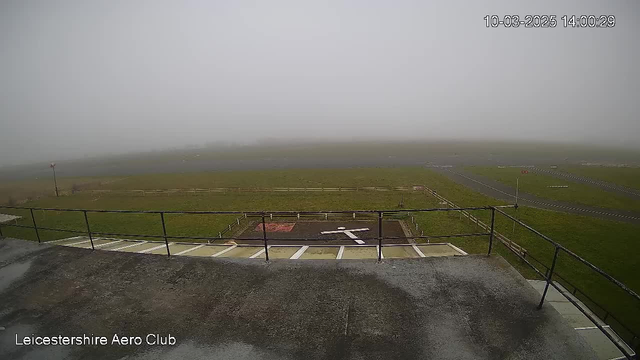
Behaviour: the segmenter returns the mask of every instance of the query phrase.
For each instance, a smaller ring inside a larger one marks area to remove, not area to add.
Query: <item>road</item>
[[[536,196],[520,191],[517,204],[537,208],[558,211],[594,217],[602,219],[620,221],[629,223],[640,224],[640,214],[633,212],[621,210],[599,208],[578,204],[553,200]],[[513,203],[515,200],[515,189],[512,187],[491,179],[464,171],[458,168],[434,168],[433,170],[446,176],[456,182],[470,188],[487,196]]]

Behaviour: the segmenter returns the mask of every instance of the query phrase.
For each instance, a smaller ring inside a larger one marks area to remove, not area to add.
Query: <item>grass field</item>
[[[600,180],[613,183],[633,189],[640,190],[640,168],[603,167],[597,166],[562,166],[560,169],[564,171],[596,180]]]
[[[334,193],[271,193],[239,192],[192,196],[149,196],[143,197],[79,194],[57,198],[49,197],[30,202],[24,205],[36,207],[157,210],[232,210],[249,211],[278,210],[309,210],[396,209],[403,196],[405,209],[416,208],[442,207],[437,199],[428,194],[416,192],[374,192],[361,191]],[[475,206],[503,204],[455,183],[441,175],[423,168],[369,168],[371,169],[252,171],[188,174],[176,174],[135,176],[100,186],[101,188],[122,189],[196,187],[297,187],[378,186],[424,184],[460,206]],[[640,231],[640,226],[523,207],[517,211],[517,217],[574,251],[639,292],[640,280],[637,276],[638,260],[634,255],[640,251],[637,235]],[[640,334],[640,311],[638,304],[621,295],[618,290],[581,264],[563,256],[557,266],[558,273],[582,289],[619,318],[623,318]],[[155,214],[89,214],[92,231],[157,235],[162,233],[159,216]],[[235,216],[189,215],[167,215],[167,230],[169,235],[190,236],[214,236],[234,220]],[[459,214],[452,211],[415,215],[419,226],[428,235],[481,232],[477,227]],[[549,267],[554,249],[541,239],[518,226],[513,233],[512,222],[498,215],[495,228],[527,249],[533,256]],[[39,226],[64,228],[85,231],[83,213],[36,211],[34,215]],[[470,253],[485,253],[487,249],[487,237],[453,239],[449,241]],[[501,245],[496,245],[495,250],[506,258],[527,277],[534,278],[533,273]],[[27,229],[3,228],[5,236],[35,239],[34,231]],[[50,231],[41,231],[42,237],[48,240],[72,235]],[[26,217],[20,223],[27,225],[31,224],[28,211],[12,210]],[[477,211],[475,215],[488,224],[490,213]]]
[[[521,174],[521,168],[476,167],[467,167],[466,169],[476,174],[484,176],[515,188],[517,179],[518,179],[520,192],[523,192],[550,199],[569,202],[591,206],[605,208],[635,211],[640,211],[640,201],[634,200],[618,194],[606,191],[594,186],[574,182],[568,179],[558,179],[551,176],[533,172],[526,174]],[[555,185],[567,185],[569,188],[549,188]]]

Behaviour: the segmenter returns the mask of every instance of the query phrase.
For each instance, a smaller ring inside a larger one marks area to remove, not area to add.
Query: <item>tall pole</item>
[[[59,193],[58,190],[56,177],[55,170],[55,163],[51,163],[50,167],[52,168],[53,172],[54,183],[55,189],[56,197],[59,197]]]
[[[515,202],[516,206],[515,211],[517,211],[518,198],[519,192],[519,177],[517,177],[516,182],[516,189]],[[515,225],[516,223],[514,219],[512,227],[512,235],[516,234],[515,233]]]

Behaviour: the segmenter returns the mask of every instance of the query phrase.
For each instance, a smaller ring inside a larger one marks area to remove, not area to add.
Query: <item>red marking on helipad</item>
[[[291,232],[295,224],[296,223],[265,223],[265,226],[266,232]],[[262,225],[261,223],[256,226],[255,231],[262,231]]]

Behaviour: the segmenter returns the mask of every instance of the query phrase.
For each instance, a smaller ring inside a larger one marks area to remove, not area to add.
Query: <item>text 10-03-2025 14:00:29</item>
[[[554,15],[505,15],[501,16],[497,15],[486,15],[484,18],[486,28],[496,28],[500,27],[513,28],[555,28],[559,26],[566,28],[613,28],[616,24],[616,17],[613,15],[564,15],[560,16]]]

